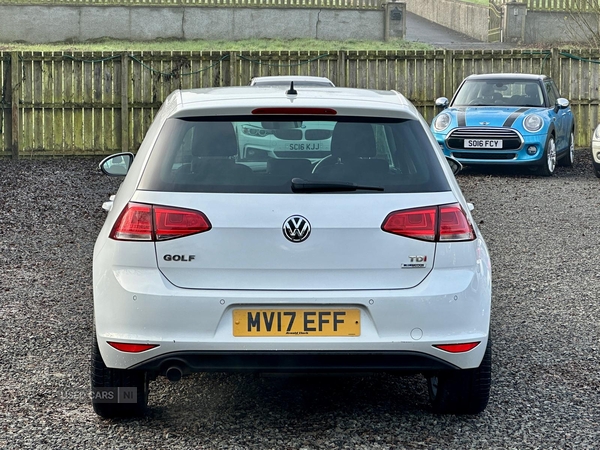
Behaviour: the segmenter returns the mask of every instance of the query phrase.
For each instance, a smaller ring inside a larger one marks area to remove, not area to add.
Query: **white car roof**
[[[176,91],[169,95],[165,102],[165,111],[167,116],[180,117],[211,115],[251,115],[253,110],[260,108],[330,108],[335,110],[338,115],[345,115],[373,117],[418,118],[419,114],[414,106],[402,95],[395,91],[389,91],[334,87],[313,89],[300,87],[296,90],[297,94],[291,95],[280,89],[259,89],[249,86],[242,87],[228,87],[182,90]]]

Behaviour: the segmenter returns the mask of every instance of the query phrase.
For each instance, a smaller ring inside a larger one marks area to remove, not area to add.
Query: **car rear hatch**
[[[211,225],[210,230],[190,236],[155,242],[158,268],[172,284],[182,288],[198,289],[289,290],[402,289],[417,286],[432,269],[435,255],[435,243],[396,235],[382,230],[382,223],[391,212],[423,206],[456,202],[451,192],[431,194],[283,194],[165,193],[139,191],[132,200],[140,203],[174,206],[203,212]],[[308,236],[300,242],[294,242],[286,237],[285,226],[307,230],[302,218],[311,226]]]

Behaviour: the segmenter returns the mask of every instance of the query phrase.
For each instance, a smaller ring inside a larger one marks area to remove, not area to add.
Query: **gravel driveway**
[[[486,411],[477,417],[437,416],[429,413],[425,381],[421,376],[399,377],[388,375],[318,378],[210,374],[194,375],[175,385],[161,379],[151,383],[150,416],[141,420],[107,421],[95,416],[87,398],[92,307],[91,270],[93,243],[103,220],[102,204],[120,183],[95,171],[98,159],[0,160],[0,448],[86,448],[311,449],[369,449],[598,448],[600,424],[600,268],[600,181],[592,173],[589,151],[579,149],[572,169],[560,168],[552,179],[532,176],[527,172],[465,170],[457,177],[468,200],[476,204],[474,214],[491,250],[494,274],[492,333],[494,341],[492,398]]]

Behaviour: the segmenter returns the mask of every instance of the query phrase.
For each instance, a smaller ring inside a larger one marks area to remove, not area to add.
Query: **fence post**
[[[453,60],[454,51],[446,49],[444,52],[444,94],[442,94],[451,100],[453,94],[454,88],[454,73]]]
[[[555,83],[559,86],[561,86],[559,78],[561,72],[560,69],[560,51],[556,48],[551,48],[551,59],[550,72],[549,76],[554,79]]]
[[[121,56],[121,152],[129,152],[129,104],[128,100],[129,80],[129,56],[124,52]]]
[[[230,73],[229,86],[239,86],[239,70],[237,58],[237,52],[233,51],[229,54]]]
[[[342,87],[346,87],[346,52],[342,50],[338,51],[337,70],[337,79],[335,82],[336,86]]]
[[[19,106],[21,95],[21,79],[19,67],[19,57],[17,52],[11,52],[11,105],[12,109],[11,120],[11,135],[12,159],[18,159],[20,150],[20,110]]]

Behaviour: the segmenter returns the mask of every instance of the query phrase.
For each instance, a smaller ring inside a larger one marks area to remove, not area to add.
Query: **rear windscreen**
[[[354,118],[312,119],[301,117],[261,116],[261,122],[254,116],[229,118],[225,120],[209,121],[192,118],[174,118],[167,120],[153,148],[139,187],[144,190],[176,192],[273,193],[291,193],[291,180],[295,177],[308,182],[325,183],[351,183],[382,188],[382,192],[435,192],[449,190],[449,186],[425,131],[417,120],[378,119],[366,122]]]

